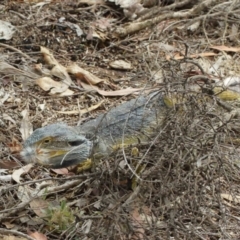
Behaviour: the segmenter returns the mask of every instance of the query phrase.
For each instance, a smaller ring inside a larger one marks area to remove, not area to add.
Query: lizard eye
[[[43,142],[46,144],[50,143],[50,139],[45,139]]]
[[[70,146],[78,146],[82,144],[83,142],[84,144],[84,140],[76,140],[78,141],[74,141],[68,142]]]

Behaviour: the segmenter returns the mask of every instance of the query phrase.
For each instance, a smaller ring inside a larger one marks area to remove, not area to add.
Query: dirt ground
[[[239,182],[239,126],[237,114],[226,120],[226,112],[231,112],[239,107],[238,101],[228,104],[222,103],[219,111],[219,101],[212,84],[225,79],[229,76],[239,78],[239,18],[240,4],[236,1],[209,1],[199,14],[194,10],[193,15],[182,15],[177,19],[174,14],[184,14],[194,8],[195,4],[190,3],[174,9],[169,8],[174,1],[168,1],[152,9],[166,7],[157,17],[173,13],[161,21],[155,18],[151,20],[154,24],[122,37],[116,29],[136,23],[138,19],[129,19],[126,14],[126,9],[111,2],[97,1],[95,5],[88,1],[0,1],[0,20],[10,23],[16,28],[13,34],[8,40],[0,35],[0,223],[0,239],[171,239],[239,239],[240,203]],[[79,173],[72,169],[53,170],[38,166],[30,166],[23,162],[20,155],[24,140],[33,130],[54,122],[64,122],[73,126],[78,125],[126,101],[156,89],[172,96],[177,93],[184,97],[187,106],[171,108],[165,117],[165,125],[149,143],[139,145],[136,154],[131,147],[127,148],[124,156],[121,150],[100,161],[90,170]],[[61,81],[67,83],[63,91],[60,85]],[[132,8],[127,13],[134,17]],[[52,72],[55,66],[59,67],[57,72]],[[135,167],[140,159],[141,166]],[[134,175],[129,165],[134,169]]]

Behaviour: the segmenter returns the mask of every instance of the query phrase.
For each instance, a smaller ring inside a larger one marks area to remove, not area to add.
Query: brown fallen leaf
[[[48,202],[45,200],[41,198],[35,198],[30,202],[30,206],[32,210],[33,210],[36,215],[42,218],[46,217],[46,211],[49,206],[49,202]]]
[[[51,71],[51,73],[52,75],[57,77],[62,80],[64,80],[69,77],[70,78],[70,76],[68,76],[67,71],[66,73],[65,67],[64,67],[60,65],[57,65],[53,67]],[[69,83],[71,83],[71,78],[69,81]],[[62,69],[64,68],[64,70]]]
[[[84,68],[79,67],[75,62],[67,67],[67,72],[72,74],[77,78],[90,84],[96,85],[97,84],[103,82],[107,81],[99,78],[88,71],[83,69]]]
[[[20,166],[17,162],[9,160],[0,160],[0,169],[13,169],[17,167],[21,167]]]
[[[211,46],[210,48],[221,51],[232,52],[239,52],[240,50],[240,48],[238,47],[230,47],[222,45],[218,46]]]
[[[9,148],[12,154],[13,153],[19,153],[21,151],[22,147],[18,140],[17,139],[13,137],[11,143],[8,143],[7,145]]]
[[[84,90],[89,91],[97,91],[98,87],[96,86],[90,85],[86,83],[81,81],[79,84],[81,85]]]
[[[29,164],[25,166],[24,166],[21,168],[14,171],[12,175],[12,179],[18,183],[22,182],[20,180],[21,175],[28,173],[33,166],[33,164]]]
[[[30,236],[36,240],[47,240],[47,239],[46,235],[42,234],[42,233],[35,231],[37,232],[32,232],[28,230],[29,231],[27,231],[29,236]]]
[[[16,225],[16,224],[6,221],[1,223],[3,224],[1,225],[4,225],[7,229],[11,229],[17,226]],[[1,239],[1,238],[0,237],[0,239]]]
[[[45,91],[49,91],[49,94],[52,95],[65,96],[70,96],[74,94],[75,93],[71,90],[67,88],[66,90],[65,87],[65,83],[63,82],[59,82],[55,81],[49,77],[41,77],[43,78],[39,78],[36,80],[36,84],[40,87]]]
[[[59,169],[51,169],[52,171],[60,175],[69,175],[69,172],[67,168],[61,168]]]
[[[41,45],[40,50],[40,52],[43,54],[44,60],[47,64],[52,65],[60,65],[56,59],[54,58],[53,54],[50,53],[49,49],[45,48],[47,47],[42,47]]]
[[[141,91],[142,90],[144,89],[142,88],[135,88],[137,89],[130,88],[124,89],[113,91],[109,91],[101,90],[96,86],[90,85],[82,82],[81,84],[84,89],[96,91],[101,95],[104,96],[124,96]]]
[[[54,86],[52,90],[51,89],[52,94],[61,93],[62,93],[68,89],[72,82],[72,81],[65,67],[60,64],[54,57],[47,48],[43,47],[41,47],[41,52],[43,55],[45,62],[50,65],[53,65],[53,67],[51,71],[52,76],[56,76],[62,80],[60,85]]]
[[[142,217],[139,213],[138,209],[136,207],[130,214],[132,218],[134,229],[135,227],[136,231],[133,237],[131,238],[134,240],[140,239],[144,239],[145,231],[143,226],[144,222]]]
[[[83,115],[83,114],[87,113],[96,109],[100,106],[101,106],[104,101],[103,99],[102,101],[101,101],[97,104],[90,107],[86,109],[77,110],[67,111],[57,111],[58,113],[71,115],[72,114],[79,114]]]

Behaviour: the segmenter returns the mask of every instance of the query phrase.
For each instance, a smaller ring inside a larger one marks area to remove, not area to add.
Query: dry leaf
[[[10,96],[10,93],[6,92],[5,92],[4,88],[0,88],[0,106],[4,104],[5,100],[6,102]]]
[[[75,63],[73,63],[67,67],[67,72],[72,74],[77,78],[90,84],[96,85],[97,84],[101,82],[105,82],[105,80],[99,78],[86,70],[85,70],[80,67]]]
[[[18,191],[16,192],[18,199],[22,201],[24,203],[28,203],[31,199],[32,201],[33,191],[30,186],[19,186],[18,189]]]
[[[126,88],[128,89],[124,89],[113,91],[106,91],[98,89],[97,91],[99,91],[97,92],[103,96],[124,96],[134,93],[138,92],[144,89],[140,88],[135,88],[137,89],[130,88]]]
[[[9,160],[0,160],[0,169],[14,169],[12,168],[20,167],[20,166],[17,162]]]
[[[0,72],[6,75],[10,74],[11,75],[25,76],[31,79],[35,79],[37,76],[37,75],[29,71],[26,71],[20,70],[12,66],[5,62],[1,61],[0,62]]]
[[[1,176],[0,174],[0,182],[8,182],[12,180],[12,175],[5,175]]]
[[[12,117],[5,113],[3,113],[2,116],[4,120],[7,120],[11,122],[15,125],[16,125],[16,121],[13,119],[12,118]]]
[[[19,169],[14,171],[12,175],[13,180],[17,182],[18,183],[22,182],[20,180],[21,175],[24,174],[28,173],[33,166],[33,164],[29,164],[25,166],[23,166],[23,167]]]
[[[205,52],[203,53],[193,54],[186,57],[194,58],[203,57],[217,56],[216,55],[218,54],[211,52]],[[169,55],[166,55],[166,60],[168,60],[168,61],[172,58],[176,60],[180,60],[185,58],[183,57],[185,56],[181,55],[181,53],[176,53],[173,57]]]
[[[233,76],[225,78],[223,81],[220,82],[223,84],[220,84],[226,87],[235,86],[239,86],[240,82],[240,76]]]
[[[1,28],[0,40],[4,39],[5,40],[10,40],[15,32],[16,30],[16,28],[9,22],[4,21],[0,20],[0,30]]]
[[[41,47],[41,53],[43,54],[44,58],[44,59],[48,64],[53,65],[53,67],[51,71],[52,75],[59,77],[62,80],[60,85],[54,86],[53,86],[54,88],[50,90],[52,94],[61,93],[65,92],[69,87],[71,85],[72,81],[69,75],[66,70],[66,68],[59,63],[58,62],[46,47]]]
[[[49,206],[49,203],[41,198],[35,198],[30,202],[30,206],[32,210],[33,210],[36,215],[42,218],[46,217],[46,211]]]
[[[15,225],[17,224],[14,224],[10,222],[2,222],[2,223],[7,229],[11,229],[17,226]]]
[[[61,93],[57,96],[69,96],[73,95],[74,92],[73,91],[69,89],[65,89],[65,83],[63,82],[59,82],[55,81],[49,77],[43,77],[36,80],[36,84],[41,87],[44,91],[50,91],[49,94],[52,95],[56,95],[57,93]]]
[[[25,109],[21,112],[21,114],[23,118],[21,122],[21,126],[19,130],[21,133],[22,138],[24,141],[31,135],[33,131],[33,127],[30,121],[29,120],[29,116],[28,111],[29,110]]]
[[[97,209],[100,209],[101,205],[101,201],[99,200],[97,201],[92,205]]]
[[[233,77],[228,77],[222,81],[221,82],[220,81],[218,85],[225,87],[227,87],[227,89],[229,89],[233,91],[235,91],[239,93],[240,93],[240,77],[238,76],[231,76]]]
[[[13,153],[18,153],[20,152],[22,148],[21,145],[17,139],[13,137],[11,143],[8,143],[8,146],[12,154]]]
[[[238,25],[236,24],[232,24],[231,31],[231,33],[229,35],[229,39],[232,41],[236,41],[237,43],[238,39]]]
[[[234,203],[238,203],[239,205],[240,201],[240,196],[238,195],[226,194],[222,193],[221,196],[221,198],[232,202]]]
[[[90,112],[96,109],[100,106],[101,106],[104,101],[103,99],[102,101],[97,104],[90,107],[86,109],[77,110],[67,111],[57,111],[58,113],[71,115],[72,114],[78,114],[82,115],[86,113]]]
[[[201,21],[200,20],[195,22],[194,23],[187,27],[187,31],[188,30],[192,32],[195,32],[198,28],[199,30],[199,28]]]
[[[109,2],[113,2],[117,5],[120,5],[121,9],[122,7],[125,15],[125,17],[129,18],[133,20],[134,19],[138,16],[138,14],[145,9],[142,4],[140,0],[108,0]]]
[[[115,19],[105,18],[103,17],[97,20],[96,21],[94,25],[98,28],[96,29],[106,30],[110,29],[112,25],[112,23],[114,20]]]
[[[109,63],[109,66],[115,69],[126,70],[131,70],[132,68],[131,64],[123,60],[115,60],[117,61],[113,61]]]
[[[144,239],[145,231],[143,227],[143,224],[144,222],[141,215],[139,213],[138,209],[135,208],[131,213],[131,216],[133,221],[133,225],[136,230],[136,231],[133,237],[131,238],[135,240],[140,239]]]
[[[73,30],[76,31],[77,36],[80,37],[84,34],[83,30],[76,24],[72,23],[73,22],[64,21],[65,26],[66,25]]]
[[[60,175],[69,175],[69,172],[67,168],[61,168],[59,169],[51,169],[52,171]]]
[[[87,91],[96,91],[97,93],[97,89],[100,89],[96,86],[90,85],[84,82],[80,82],[80,84],[83,88],[84,89]]]
[[[84,222],[81,226],[81,230],[84,234],[88,234],[90,232],[93,220],[90,219],[85,221]]]
[[[82,82],[81,84],[84,89],[92,90],[97,91],[100,95],[105,96],[124,96],[141,91],[142,90],[143,90],[142,88],[138,88],[134,89],[130,88],[124,89],[113,91],[108,91],[100,90],[98,87],[90,85],[87,84]]]
[[[46,48],[41,46],[40,48],[40,52],[43,54],[44,60],[47,64],[57,66],[55,65],[60,65],[58,62],[50,52],[49,49]]]
[[[211,66],[208,70],[209,73],[218,76],[224,76],[230,72],[230,67],[232,64],[232,57],[230,55],[225,54],[218,56],[213,65],[212,63]],[[226,68],[227,66],[227,70],[226,72]]]
[[[176,47],[172,45],[165,43],[159,42],[161,43],[155,43],[155,42],[149,45],[155,49],[156,48],[157,48],[170,52],[176,51]]]
[[[51,71],[51,74],[56,77],[57,77],[62,80],[64,80],[69,77],[70,78],[70,77],[67,72],[66,73],[65,67],[64,67],[60,65],[57,65],[53,67]],[[69,81],[69,83],[68,87],[69,87],[71,83],[71,78]],[[66,82],[65,83],[66,85]]]
[[[16,73],[20,73],[18,74],[22,73],[22,71],[18,69],[3,61],[0,61],[0,72],[5,74]]]
[[[108,40],[108,31],[107,31],[111,26],[114,19],[106,18],[101,18],[93,22],[91,22],[89,23],[89,27],[86,38],[88,40],[93,40],[91,39],[95,38],[99,39],[104,42],[107,38]]]
[[[240,50],[240,48],[236,47],[229,47],[222,45],[220,46],[214,46],[210,47],[210,48],[221,51],[232,52],[239,52]]]
[[[100,4],[100,5],[104,5],[105,3],[105,1],[103,0],[78,0],[78,4],[79,3],[91,5]]]
[[[86,39],[89,40],[93,40],[94,38],[99,39],[103,42],[107,40],[105,39],[109,39],[107,37],[107,33],[104,33],[100,31],[97,31],[97,29],[93,29],[93,27],[90,27],[88,32],[87,35]]]
[[[47,239],[46,235],[43,234],[39,232],[34,232],[28,231],[28,235],[35,239],[36,240],[47,240]]]

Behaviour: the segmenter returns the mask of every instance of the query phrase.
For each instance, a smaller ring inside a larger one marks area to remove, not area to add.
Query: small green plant
[[[71,209],[67,205],[65,200],[64,200],[60,202],[60,205],[56,206],[50,206],[46,211],[46,219],[48,223],[48,225],[51,231],[52,230],[63,231],[69,228],[73,223],[75,219],[75,218]]]

